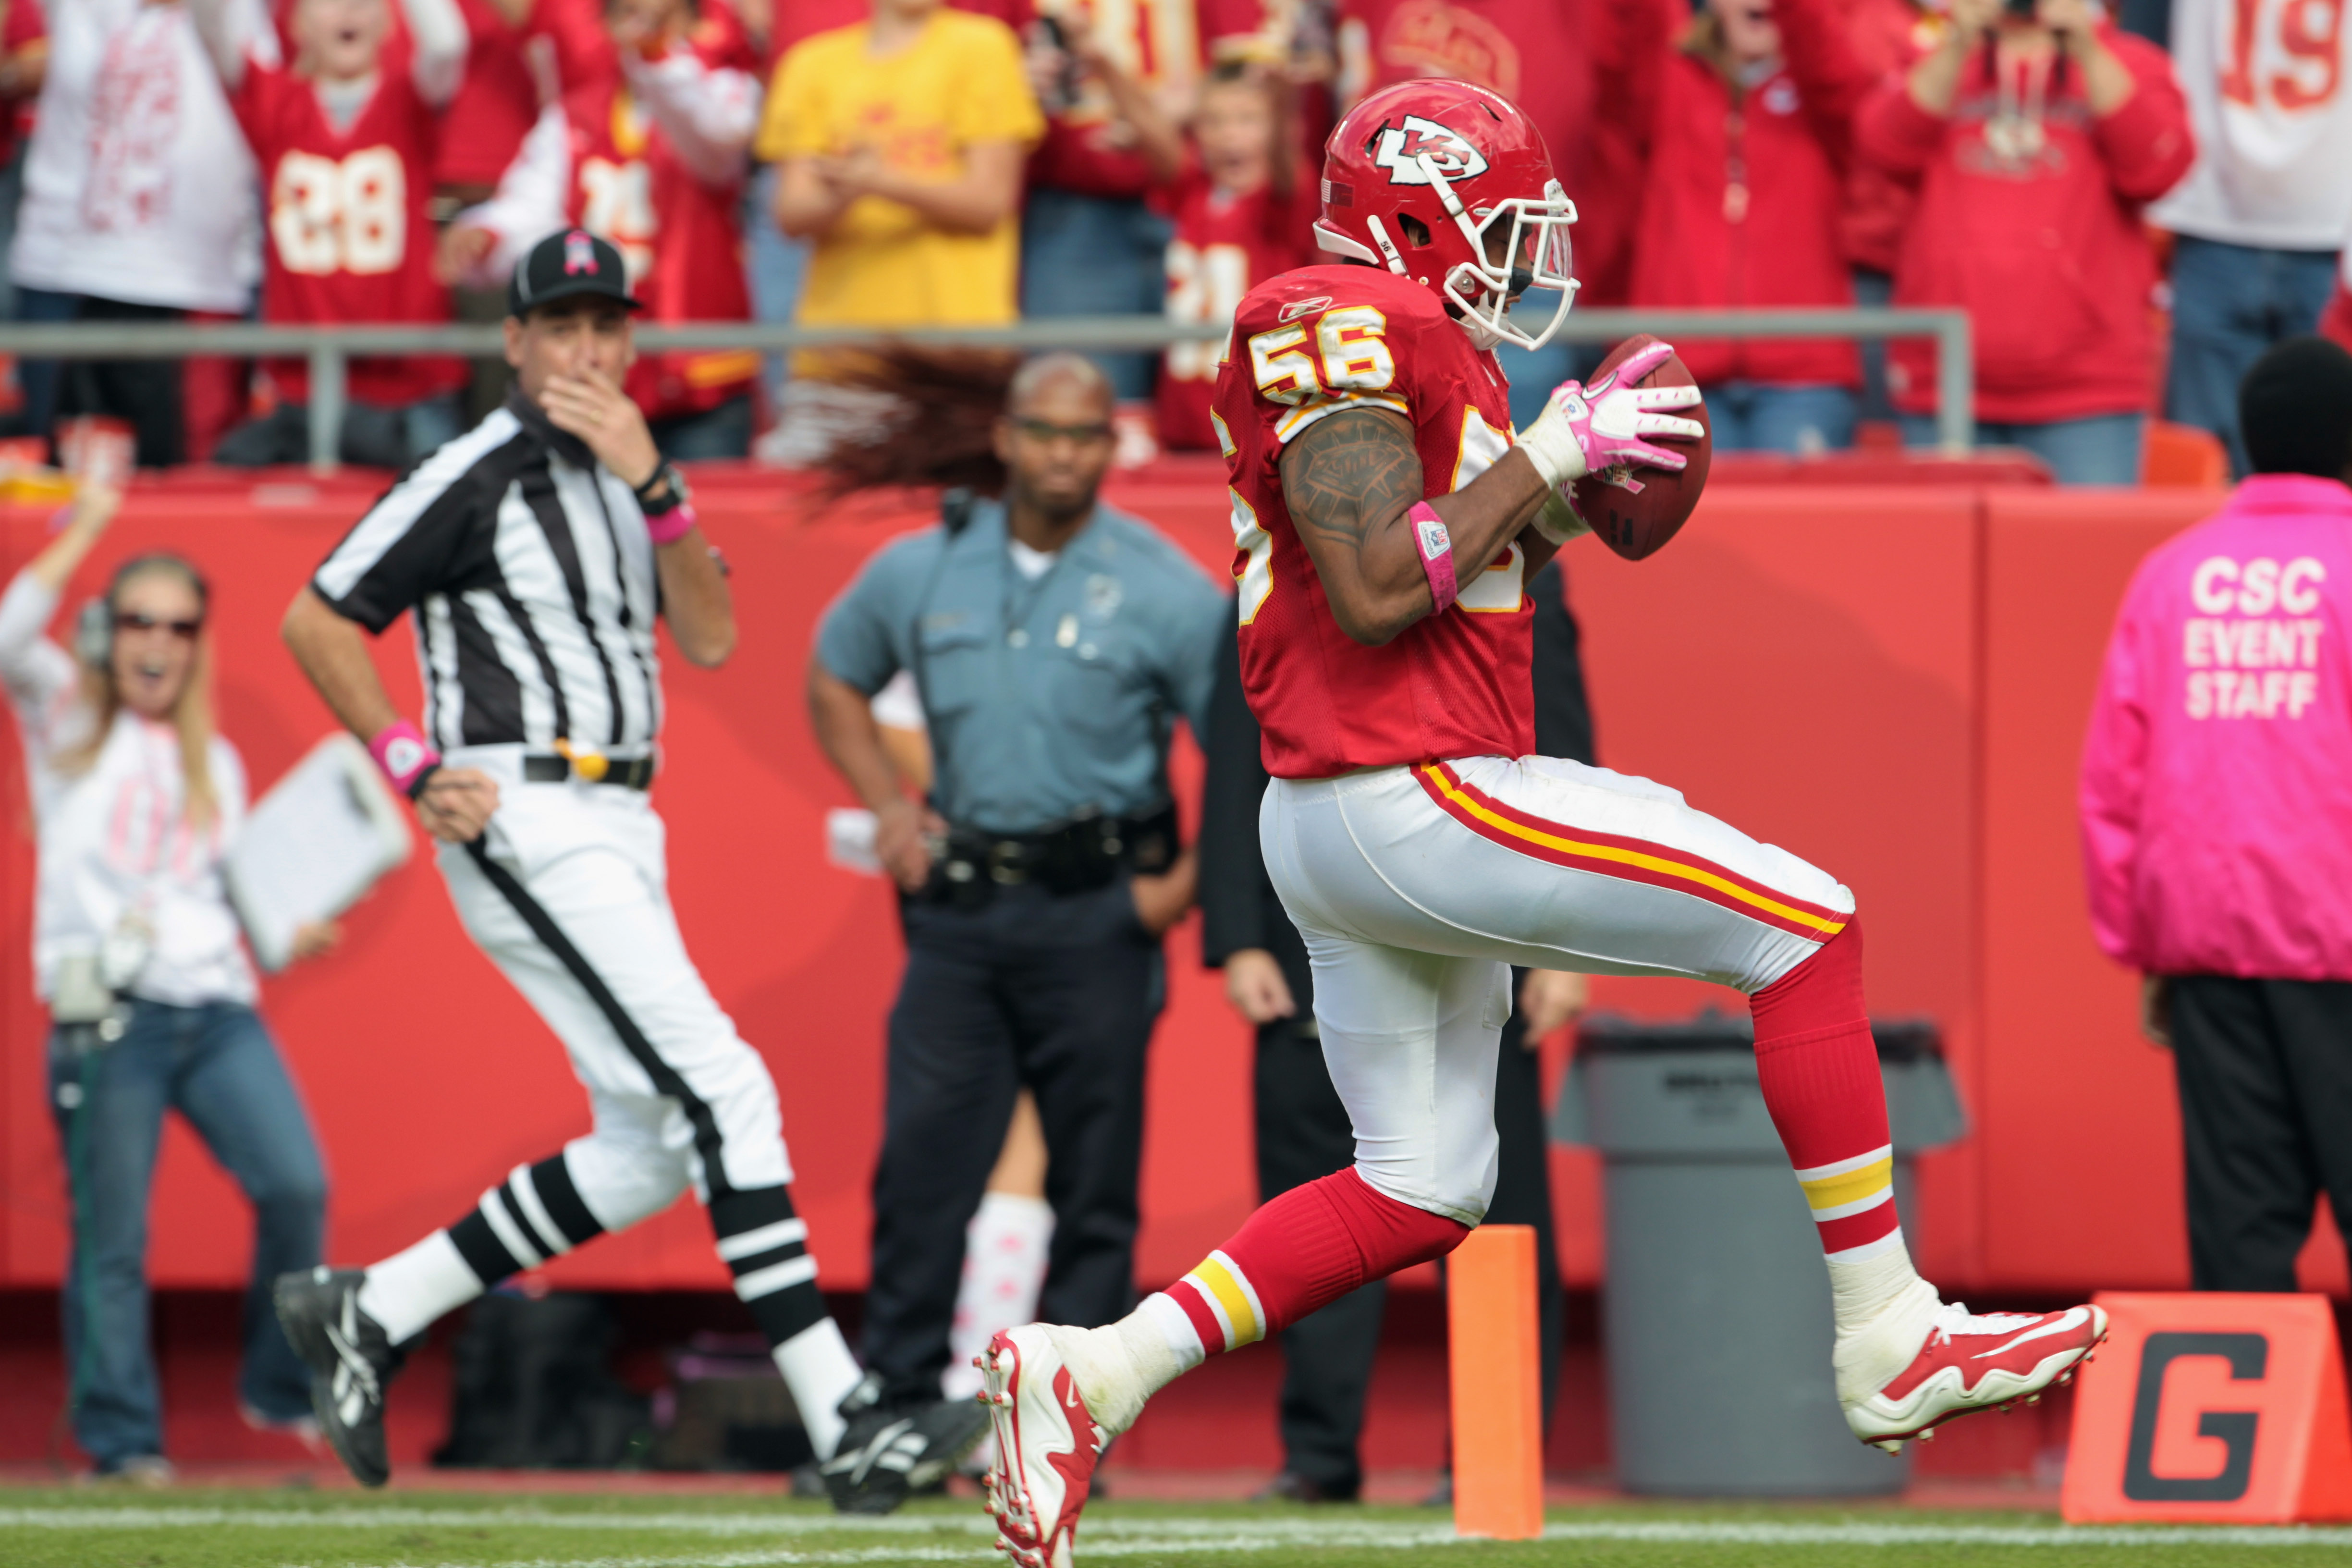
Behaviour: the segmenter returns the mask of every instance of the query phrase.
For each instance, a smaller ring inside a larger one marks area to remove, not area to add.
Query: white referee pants
[[[1500,1030],[1510,1016],[1509,966],[1705,979],[1751,994],[1777,981],[1835,934],[1855,908],[1851,893],[1824,872],[1687,806],[1679,793],[1644,780],[1557,759],[1486,757],[1368,771],[1325,781],[1272,780],[1261,806],[1261,842],[1271,879],[1311,954],[1317,1017],[1328,1073],[1353,1121],[1359,1173],[1385,1196],[1474,1226],[1482,1219],[1494,1189],[1498,1148],[1493,1104]]]
[[[604,1228],[616,1231],[662,1211],[691,1185],[707,1203],[715,1182],[720,1191],[772,1188],[791,1181],[776,1090],[767,1068],[710,994],[685,949],[667,898],[664,825],[643,793],[602,785],[502,784],[500,805],[487,839],[488,868],[465,846],[439,845],[439,862],[467,931],[560,1037],[594,1111],[594,1130],[565,1146],[564,1161],[583,1203]],[[500,871],[556,925],[641,1038],[630,1040],[611,1009],[542,938],[498,878]]]

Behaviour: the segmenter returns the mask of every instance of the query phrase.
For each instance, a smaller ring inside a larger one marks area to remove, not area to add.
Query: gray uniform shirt
[[[1227,597],[1181,550],[1140,520],[1103,505],[1036,581],[1026,580],[1012,562],[1003,506],[983,500],[952,541],[940,526],[900,537],[876,553],[828,610],[818,629],[816,655],[829,673],[870,696],[904,668],[918,675],[937,765],[933,801],[950,823],[1005,835],[1032,833],[1091,808],[1111,816],[1145,816],[1168,802],[1163,757],[1176,715],[1203,732],[1219,637],[1234,635]]]

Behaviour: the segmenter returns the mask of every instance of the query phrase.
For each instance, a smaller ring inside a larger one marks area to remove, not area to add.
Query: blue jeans
[[[2168,419],[2206,429],[2221,438],[2229,449],[2233,473],[2243,476],[2247,462],[2238,426],[2237,392],[2246,372],[2262,353],[2281,339],[2312,333],[2332,290],[2337,265],[2336,252],[2259,249],[2181,234],[2176,244],[2173,271],[2173,329],[2165,405]]]
[[[1166,289],[1165,250],[1172,231],[1169,220],[1150,211],[1140,198],[1108,198],[1034,186],[1027,192],[1022,221],[1021,310],[1024,318],[1164,313]],[[1159,355],[1146,352],[1089,354],[1111,379],[1117,397],[1124,403],[1151,397]]]
[[[810,249],[808,243],[783,235],[773,216],[776,186],[780,178],[779,164],[763,164],[745,188],[742,224],[745,236],[745,266],[754,320],[763,322],[787,322],[793,319],[803,287]],[[780,407],[790,356],[776,353],[763,356],[762,382],[771,411]]]
[[[650,422],[650,431],[665,460],[682,461],[741,458],[749,456],[753,426],[752,397],[744,393],[702,413],[677,416]]]
[[[73,1241],[62,1298],[75,1438],[102,1473],[163,1448],[158,1384],[151,1345],[149,1289],[144,1272],[150,1191],[164,1110],[177,1109],[255,1205],[256,1238],[244,1315],[241,1399],[268,1419],[291,1419],[310,1412],[309,1375],[281,1332],[269,1295],[277,1275],[313,1268],[321,1258],[326,1177],[306,1113],[266,1026],[252,1008],[232,1003],[184,1007],[140,1000],[131,1003],[127,1030],[112,1044],[78,1052],[69,1029],[53,1032],[49,1053],[50,1100],[66,1152],[74,1210]]]
[[[2131,413],[2040,423],[1979,422],[1976,439],[1979,445],[2021,447],[2046,461],[2062,485],[2131,486],[2139,483],[2144,430],[2144,416]],[[1905,415],[1901,421],[1906,446],[1933,448],[1938,442],[1934,416]]]
[[[1887,339],[1865,339],[1857,342],[1864,381],[1858,409],[1859,418],[1876,421],[1892,421],[1895,417],[1889,393],[1887,375]],[[1855,305],[1865,307],[1882,307],[1892,303],[1893,279],[1890,275],[1857,266],[1850,271]]]
[[[1736,381],[1704,389],[1714,448],[1719,451],[1754,450],[1808,455],[1850,447],[1853,443],[1857,400],[1851,389],[1831,385],[1774,385]]]

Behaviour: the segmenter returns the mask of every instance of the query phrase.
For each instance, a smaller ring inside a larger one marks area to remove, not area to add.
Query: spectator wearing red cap
[[[1904,79],[1881,85],[1863,109],[1856,128],[1863,154],[1918,186],[1919,200],[1897,263],[1896,304],[1967,307],[1973,318],[1979,438],[2033,450],[2068,484],[2136,483],[2155,351],[2148,318],[2157,267],[2142,222],[2143,206],[2179,182],[2195,156],[2186,106],[2163,52],[2113,27],[2094,0],[2041,0],[2031,15],[2005,11],[2000,0],[1953,0],[1949,32]],[[1898,342],[1889,371],[1908,440],[1926,445],[1935,440],[1932,346]]]
[[[1599,125],[1633,143],[1625,163],[1643,196],[1633,235],[1632,304],[1651,307],[1834,307],[1853,302],[1837,228],[1853,115],[1873,82],[1852,46],[1845,15],[1830,0],[1713,0],[1685,23],[1665,5],[1612,5],[1602,35]],[[1853,344],[1837,341],[1676,341],[1682,357],[1706,392],[1717,447],[1811,452],[1851,446],[1861,370]]]
[[[447,291],[434,277],[430,203],[435,110],[450,100],[466,68],[467,33],[454,0],[399,0],[409,39],[405,61],[387,63],[394,17],[390,0],[296,0],[289,20],[297,55],[290,68],[278,64],[274,39],[251,39],[227,0],[188,0],[263,176],[268,205],[262,317],[272,323],[443,322],[450,317]],[[446,357],[360,358],[352,362],[339,449],[344,461],[401,469],[459,434],[457,391],[468,375],[463,361]],[[279,405],[226,435],[213,457],[233,467],[299,462],[308,454],[309,369],[300,359],[268,363]]]
[[[719,0],[608,0],[604,27],[611,47],[584,80],[564,82],[562,100],[543,112],[490,202],[462,215],[447,238],[444,270],[474,279],[504,269],[547,233],[573,225],[612,240],[626,260],[631,288],[655,322],[749,320],[751,311],[742,257],[741,195],[761,102],[754,56],[739,22]],[[742,458],[750,452],[759,355],[751,350],[671,351],[639,357],[626,388],[646,416],[664,456],[675,459]]]
[[[1320,190],[1312,179],[1301,180],[1286,85],[1261,68],[1234,59],[1213,68],[1200,94],[1182,172],[1165,199],[1176,230],[1165,253],[1169,319],[1186,323],[1230,322],[1247,290],[1266,279],[1319,259],[1311,238]],[[1160,441],[1170,448],[1215,450],[1219,445],[1209,414],[1223,345],[1220,341],[1172,344],[1166,353],[1158,390]]]

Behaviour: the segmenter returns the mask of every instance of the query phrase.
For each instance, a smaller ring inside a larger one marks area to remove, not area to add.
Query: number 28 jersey
[[[1521,756],[1533,752],[1532,605],[1525,590],[1526,555],[1512,543],[1477,577],[1461,583],[1457,602],[1377,648],[1358,644],[1340,629],[1286,504],[1279,469],[1284,447],[1319,420],[1347,408],[1385,408],[1411,421],[1427,499],[1461,489],[1511,447],[1507,381],[1491,353],[1476,350],[1430,288],[1370,267],[1339,265],[1291,270],[1256,288],[1242,302],[1217,383],[1213,418],[1229,469],[1239,603],[1241,663],[1247,700],[1261,726],[1264,763],[1274,777],[1321,778],[1360,768],[1481,755]]]
[[[268,210],[263,315],[270,323],[441,323],[451,317],[447,291],[432,275],[435,230],[430,215],[433,117],[401,61],[388,60],[374,91],[351,124],[340,129],[330,121],[310,79],[251,57],[231,102],[264,175]],[[470,374],[461,358],[359,358],[350,363],[348,395],[359,402],[395,407],[456,389]],[[307,364],[299,359],[269,362],[271,379],[287,401],[308,402]]]

